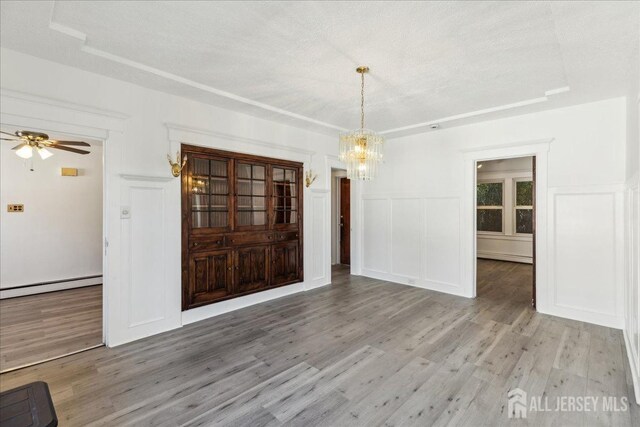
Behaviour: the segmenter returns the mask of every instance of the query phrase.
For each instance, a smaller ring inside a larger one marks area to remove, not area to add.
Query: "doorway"
[[[346,170],[332,167],[330,171],[331,209],[331,269],[332,283],[336,279],[350,274],[351,254],[351,183],[347,176]]]
[[[529,306],[535,309],[536,305],[535,270],[536,202],[535,156],[521,157],[476,161],[476,186],[474,202],[476,220],[474,233],[476,242],[476,296],[499,303],[511,303]]]
[[[89,146],[72,145],[90,153],[85,154],[69,149],[49,150],[47,157],[33,153],[25,159],[16,155],[12,148],[15,144],[5,143],[1,145],[1,191],[4,199],[12,206],[21,206],[20,210],[2,210],[0,247],[3,267],[0,280],[0,373],[51,360],[103,345],[104,341],[103,322],[103,182],[104,178],[103,141],[45,131],[50,137],[59,140],[87,142]],[[2,130],[11,134],[18,129],[3,125]]]

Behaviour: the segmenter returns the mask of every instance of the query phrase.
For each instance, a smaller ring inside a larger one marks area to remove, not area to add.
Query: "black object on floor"
[[[0,427],[57,427],[58,421],[48,387],[45,382],[35,382],[0,393]]]

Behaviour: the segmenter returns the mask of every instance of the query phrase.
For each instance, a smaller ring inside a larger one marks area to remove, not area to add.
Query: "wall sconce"
[[[171,155],[167,155],[167,158],[171,167],[171,172],[174,177],[176,177],[180,176],[181,172],[187,161],[187,156],[185,155],[182,160],[182,163],[180,163],[180,152],[178,151],[176,155],[176,160],[174,163],[170,156]]]
[[[317,176],[317,174],[313,174],[313,172],[312,170],[308,170],[305,174],[305,184],[307,188],[316,180]]]

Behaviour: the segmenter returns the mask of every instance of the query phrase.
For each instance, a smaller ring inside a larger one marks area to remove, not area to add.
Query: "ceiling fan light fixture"
[[[33,155],[33,151],[31,146],[29,145],[25,145],[16,151],[16,155],[24,159],[28,159],[32,157]]]
[[[54,154],[51,152],[43,147],[38,147],[37,150],[42,160],[44,160],[52,156]]]

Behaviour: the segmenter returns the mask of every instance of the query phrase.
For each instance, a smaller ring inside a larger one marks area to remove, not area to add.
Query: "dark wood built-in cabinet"
[[[302,224],[302,163],[293,162],[235,153],[182,144],[182,153],[187,156],[187,164],[182,174],[182,262],[183,310],[296,282],[303,281]]]

